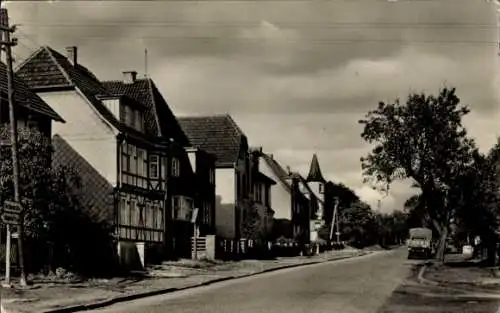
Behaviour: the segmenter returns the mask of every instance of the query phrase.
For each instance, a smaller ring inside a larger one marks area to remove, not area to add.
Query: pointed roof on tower
[[[321,172],[318,159],[316,153],[314,153],[313,156],[310,167],[310,170],[306,180],[308,181],[306,182],[325,182],[325,180]]]

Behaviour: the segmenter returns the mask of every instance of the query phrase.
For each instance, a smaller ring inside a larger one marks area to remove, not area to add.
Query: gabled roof
[[[16,104],[28,110],[48,117],[56,121],[63,122],[65,121],[47,104],[36,94],[30,90],[29,86],[21,79],[18,75],[14,74],[14,100]],[[7,68],[3,62],[0,62],[0,77],[4,77],[0,81],[0,93],[2,100],[6,104],[8,100]]]
[[[275,185],[276,183],[276,181],[262,173],[258,171],[256,174],[256,180],[264,183],[270,185]]]
[[[324,183],[326,181],[325,180],[321,172],[318,159],[316,154],[313,154],[313,156],[310,167],[310,170],[306,180],[309,182],[320,182]]]
[[[178,120],[184,132],[193,146],[198,147],[216,156],[216,167],[222,167],[233,166],[237,160],[241,152],[242,145],[248,145],[246,137],[242,131],[235,122],[230,115],[215,115],[213,116],[203,116],[179,117]]]
[[[146,140],[149,139],[144,134],[127,126],[119,121],[105,106],[99,99],[99,96],[112,96],[112,94],[96,77],[96,76],[85,67],[79,64],[73,64],[64,56],[50,47],[44,46],[37,50],[26,60],[19,66],[17,73],[33,91],[38,92],[57,90],[63,88],[78,88],[100,115],[122,133]]]
[[[106,81],[102,83],[111,93],[124,95],[140,103],[147,108],[150,108],[145,116],[147,124],[151,126],[149,132],[161,135],[166,138],[172,138],[181,145],[185,146],[189,145],[189,140],[182,130],[176,118],[170,109],[166,101],[150,77],[142,79],[137,79],[132,83],[125,83],[122,81]]]
[[[278,178],[280,182],[285,188],[288,192],[292,192],[292,187],[290,181],[289,182],[290,175],[281,165],[281,164],[270,155],[265,153],[259,152],[260,156],[263,158],[264,162],[268,165],[271,170]]]
[[[298,173],[292,173],[292,177],[294,177],[298,179],[298,180],[304,187],[310,195],[314,195],[319,202],[322,203],[324,202],[321,199],[317,198],[315,193],[313,192],[308,183],[307,179],[306,179],[301,175]]]

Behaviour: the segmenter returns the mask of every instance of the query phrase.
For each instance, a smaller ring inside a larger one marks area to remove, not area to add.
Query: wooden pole
[[[10,286],[10,266],[11,268],[10,258],[11,238],[10,225],[6,224],[6,232],[5,255],[5,279],[4,283],[6,286]],[[3,99],[1,95],[0,96],[0,125],[2,125],[3,119],[2,121],[3,115],[2,117]],[[0,41],[4,41],[4,31],[1,31]],[[2,62],[1,56],[2,50],[1,48],[0,50],[0,62]],[[1,243],[1,234],[2,232],[0,228],[0,230],[0,245]],[[2,0],[0,0],[0,8],[2,5]],[[1,16],[0,18],[0,22],[2,20]],[[2,147],[0,145],[0,151]]]
[[[330,230],[330,234],[329,238],[331,242],[332,241],[333,235],[334,224],[336,219],[338,204],[339,204],[339,200],[337,198],[335,201],[334,210],[332,218],[331,226]]]
[[[14,199],[15,203],[20,203],[19,184],[19,160],[17,142],[17,123],[14,102],[14,73],[13,69],[12,46],[16,44],[16,40],[11,40],[9,29],[4,33],[7,67],[7,76],[8,90],[9,108],[10,131],[13,169]],[[21,212],[20,221],[17,228],[18,236],[19,270],[20,268],[20,286],[27,286],[26,277],[24,267],[23,234],[24,230],[23,227],[24,221],[23,216],[24,212]],[[7,9],[1,7],[2,22],[2,26],[7,28],[9,27],[8,14]]]

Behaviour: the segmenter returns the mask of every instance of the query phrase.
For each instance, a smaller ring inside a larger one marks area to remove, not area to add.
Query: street
[[[390,296],[393,291],[409,273],[409,266],[405,260],[407,250],[403,248],[392,251],[380,252],[354,259],[349,259],[318,265],[286,270],[260,275],[256,277],[224,282],[218,284],[166,295],[147,298],[119,304],[92,312],[112,313],[142,312],[146,313],[207,312],[240,312],[244,313],[265,312],[328,312],[351,313],[374,313]]]

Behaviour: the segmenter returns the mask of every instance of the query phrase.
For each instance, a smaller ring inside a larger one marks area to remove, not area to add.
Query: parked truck
[[[413,228],[409,230],[408,249],[408,259],[412,258],[417,257],[431,258],[434,254],[435,246],[434,248],[433,235],[432,230],[428,228]]]

